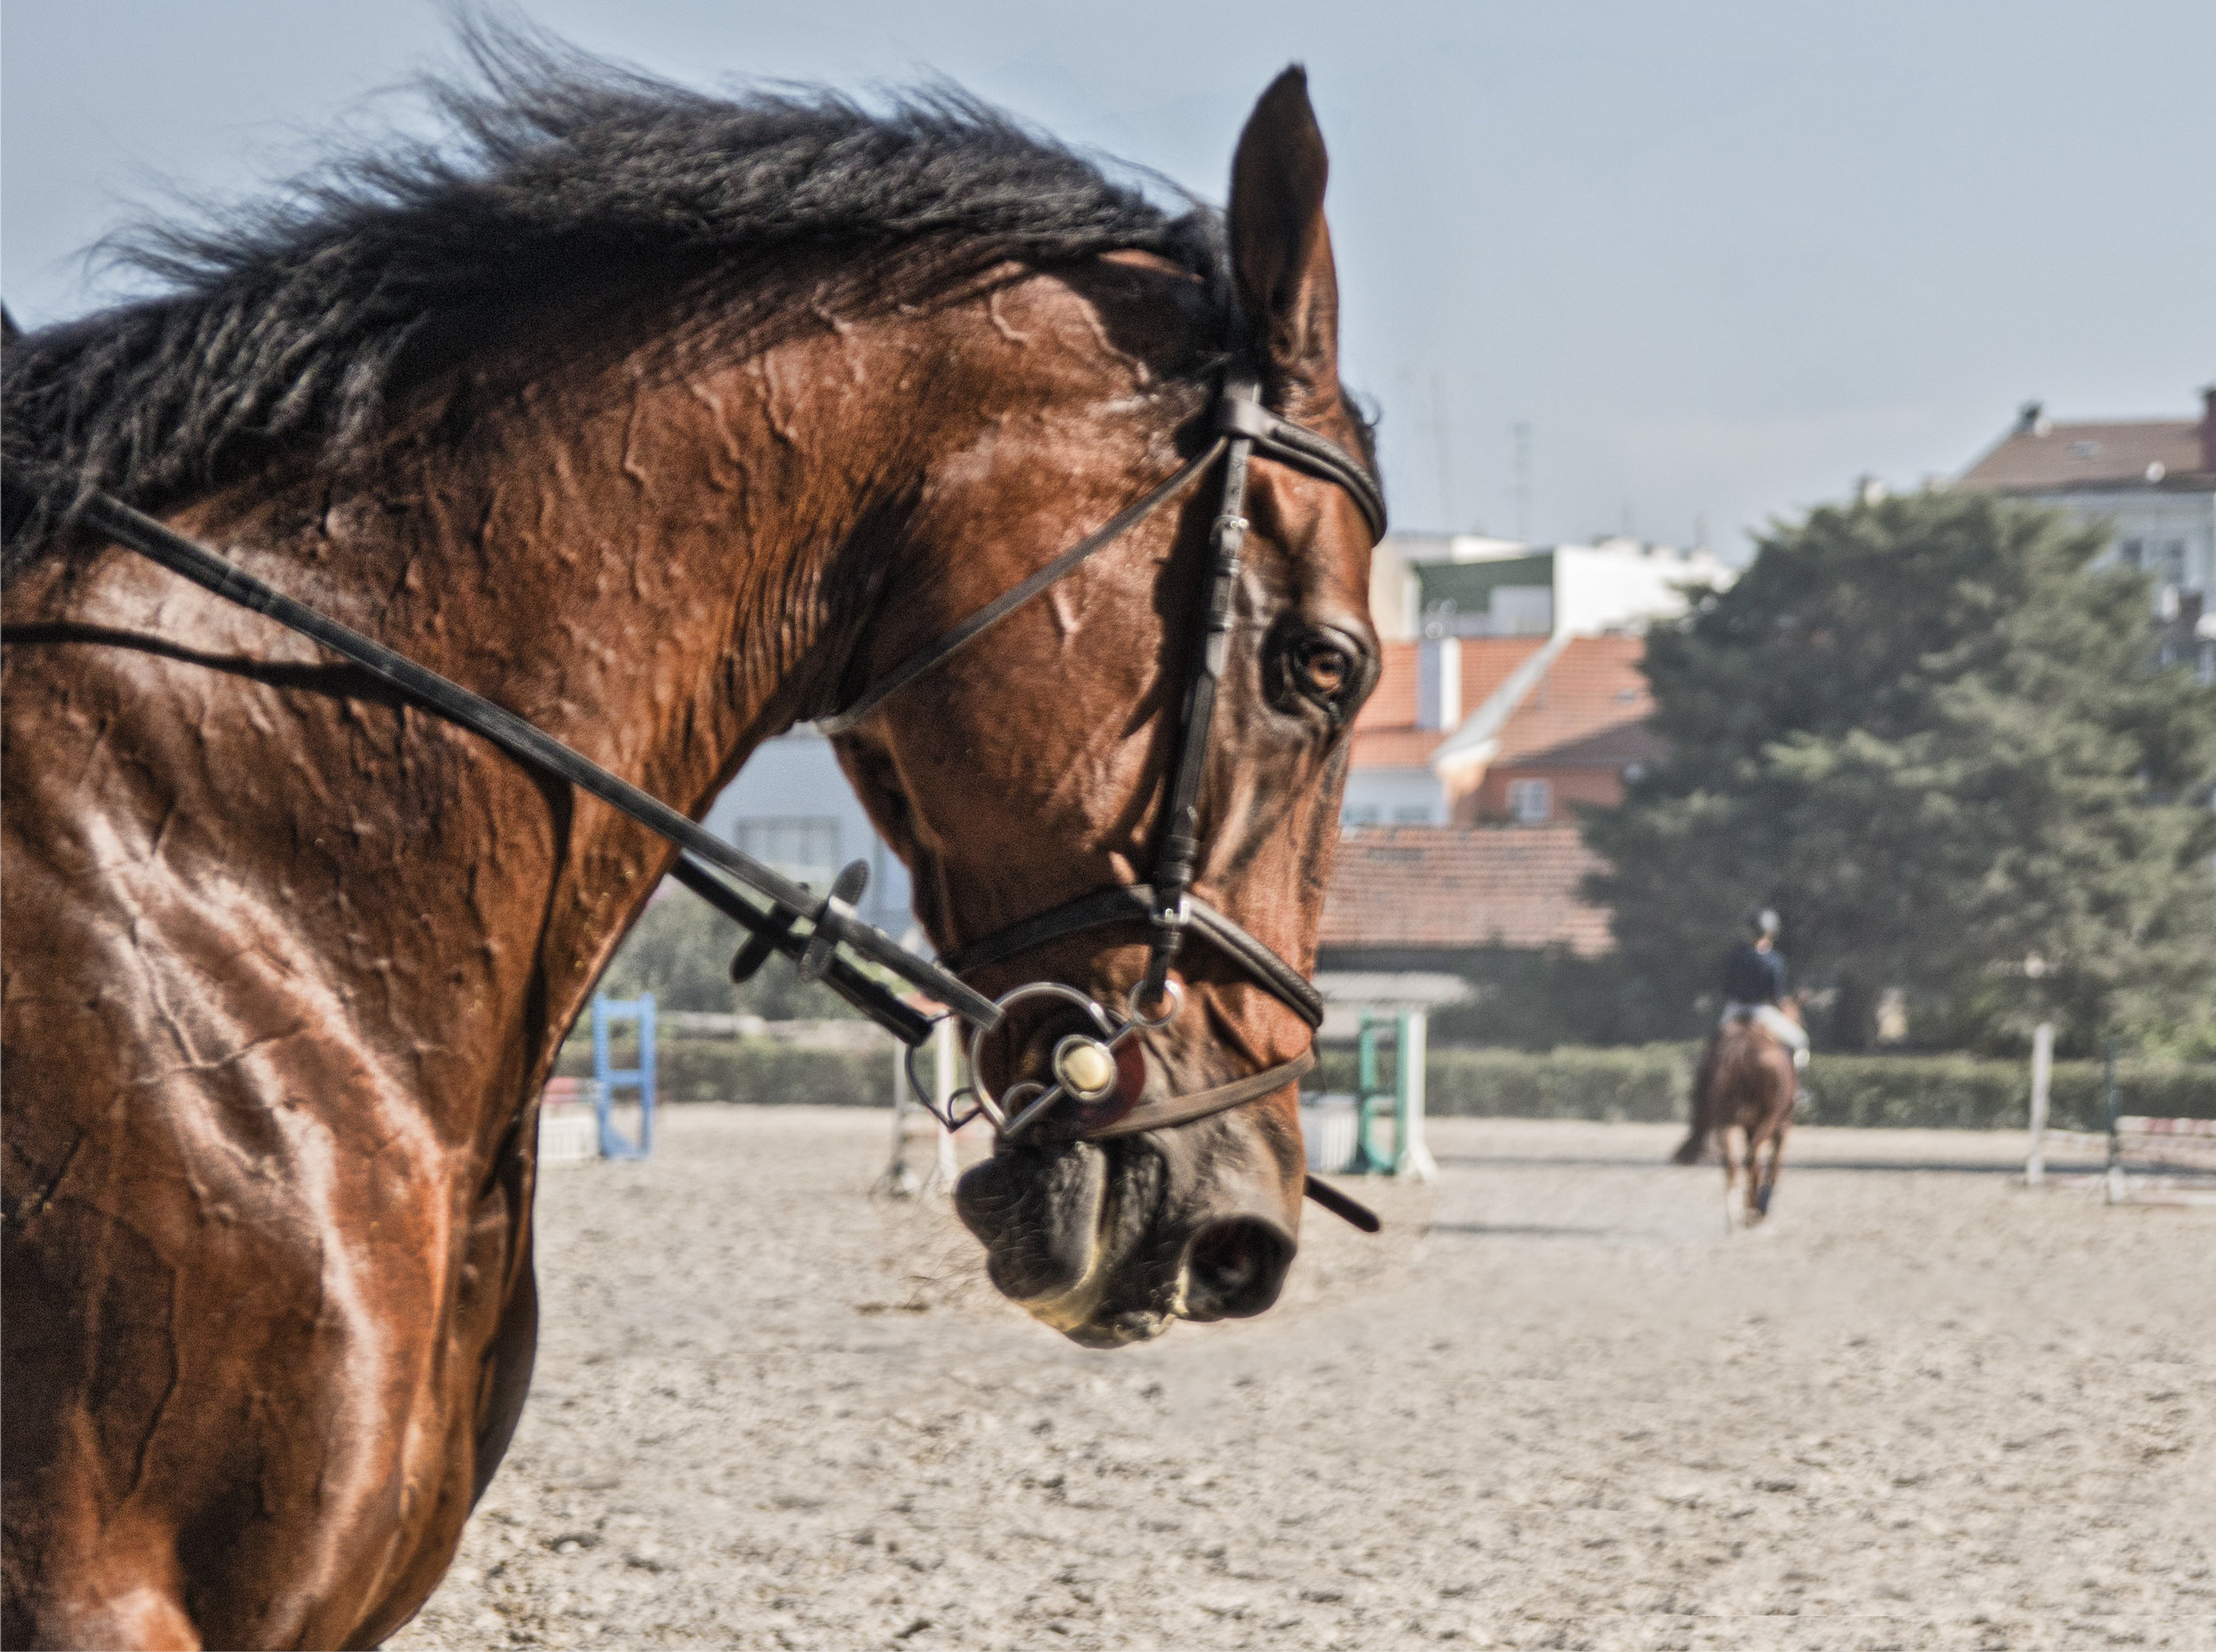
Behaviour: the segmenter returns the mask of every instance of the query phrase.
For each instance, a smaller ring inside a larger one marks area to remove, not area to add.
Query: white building
[[[2138,569],[2150,577],[2157,619],[2163,623],[2165,651],[2196,662],[2205,677],[2216,675],[2216,386],[2204,390],[2200,418],[2064,424],[2050,420],[2038,402],[2025,404],[2011,431],[1962,475],[1957,486],[2065,509],[2108,531],[2111,542],[2103,559]]]
[[[808,723],[757,748],[741,773],[712,805],[703,822],[707,829],[793,879],[825,890],[839,867],[858,858],[870,865],[870,882],[856,908],[862,917],[898,937],[911,924],[911,885],[906,868],[878,835],[837,763],[831,743]]]
[[[1626,539],[1542,547],[1476,535],[1392,534],[1376,551],[1371,587],[1372,618],[1385,644],[1385,676],[1359,718],[1341,815],[1344,826],[1558,822],[1574,802],[1609,804],[1619,798],[1625,775],[1652,757],[1642,721],[1651,705],[1636,667],[1642,649],[1631,635],[1686,611],[1688,585],[1729,586],[1737,573],[1705,549],[1682,550]],[[1573,638],[1615,638],[1566,652]]]
[[[1681,549],[1625,538],[1541,547],[1481,535],[1391,534],[1374,554],[1371,584],[1372,620],[1385,641],[1409,640],[1420,635],[1470,636],[1586,635],[1640,628],[1653,620],[1678,615],[1686,610],[1682,588],[1691,582],[1728,587],[1736,573],[1707,549]]]

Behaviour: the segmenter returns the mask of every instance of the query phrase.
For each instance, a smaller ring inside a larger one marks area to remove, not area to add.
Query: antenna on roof
[[[1528,420],[1518,420],[1510,428],[1513,441],[1517,534],[1518,542],[1527,545],[1531,542],[1531,468],[1533,426]]]
[[[1440,495],[1440,505],[1445,519],[1443,524],[1450,533],[1461,531],[1462,519],[1455,495],[1451,428],[1447,414],[1443,375],[1436,371],[1431,376]]]

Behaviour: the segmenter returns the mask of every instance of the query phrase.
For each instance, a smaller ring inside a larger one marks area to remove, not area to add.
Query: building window
[[[1540,823],[1548,820],[1551,814],[1551,784],[1544,779],[1523,779],[1510,782],[1508,787],[1508,807],[1510,818],[1521,823]]]
[[[819,890],[828,888],[839,867],[839,833],[837,817],[769,817],[740,820],[732,831],[737,848],[767,863],[784,876]]]
[[[1383,815],[1378,806],[1350,804],[1344,807],[1342,813],[1342,829],[1349,831],[1379,824]]]

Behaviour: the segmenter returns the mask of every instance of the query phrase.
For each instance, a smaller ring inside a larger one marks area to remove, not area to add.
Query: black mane
[[[1174,216],[1095,165],[963,93],[944,88],[907,97],[881,114],[827,91],[706,95],[518,34],[472,27],[464,35],[477,77],[426,84],[451,133],[443,143],[401,142],[323,166],[278,195],[183,227],[152,226],[120,245],[123,260],[161,278],[167,292],[10,342],[0,386],[11,486],[4,566],[12,573],[38,553],[86,490],[99,487],[144,507],[216,481],[250,456],[302,440],[341,448],[370,432],[412,342],[490,305],[525,302],[586,269],[685,261],[874,260],[886,269],[885,300],[912,298],[1011,260],[1045,266],[1131,247],[1167,256],[1224,292],[1220,220],[1198,207]]]

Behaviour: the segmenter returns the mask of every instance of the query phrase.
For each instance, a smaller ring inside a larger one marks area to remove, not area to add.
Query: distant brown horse
[[[1791,1050],[1749,1016],[1735,1016],[1712,1036],[1694,1082],[1691,1129],[1674,1157],[1678,1164],[1696,1164],[1712,1146],[1724,1166],[1727,1223],[1734,1227],[1758,1225],[1769,1212],[1799,1084]],[[1779,1008],[1797,1024],[1802,1017],[1798,995],[1788,997]]]
[[[763,739],[827,712],[1201,453],[1226,364],[1258,374],[1268,408],[1359,454],[1368,437],[1340,388],[1323,147],[1298,71],[1271,87],[1239,141],[1229,214],[1172,217],[1064,151],[951,97],[874,116],[834,99],[717,100],[573,59],[495,43],[489,92],[448,94],[468,136],[460,152],[388,154],[277,211],[166,244],[173,294],[20,339],[5,354],[10,459],[49,485],[11,494],[4,654],[5,1642],[27,1647],[373,1646],[411,1616],[438,1581],[518,1420],[533,1362],[535,1098],[596,976],[671,861],[667,846],[592,799],[544,780],[277,627],[68,524],[74,488],[104,487],[698,814]],[[840,760],[913,877],[932,940],[947,950],[1088,892],[1147,875],[1198,636],[1213,489],[1167,508],[839,740]],[[1353,714],[1378,670],[1366,601],[1370,531],[1344,487],[1258,456],[1201,806],[1197,892],[1304,971],[1312,962]],[[1292,1256],[1303,1177],[1295,1092],[1292,1085],[1174,1128],[1011,1150],[965,1206],[1003,1289],[1080,1341],[1107,1344],[1269,1305]],[[1186,1008],[1119,1072],[1147,1096],[1223,1086],[1299,1056],[1309,1025],[1199,940],[1178,956]],[[1046,978],[1118,1002],[1148,955],[1143,923],[1090,929],[973,972],[986,992]],[[1042,1071],[1065,1023],[1019,1017],[1004,1076]]]

